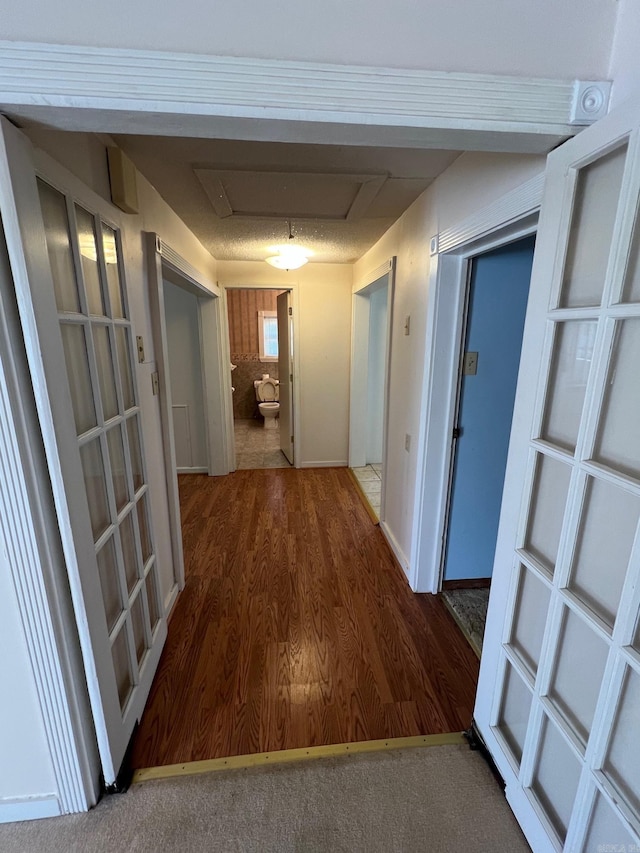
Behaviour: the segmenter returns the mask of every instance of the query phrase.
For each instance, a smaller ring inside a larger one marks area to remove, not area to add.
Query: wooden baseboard
[[[206,773],[223,770],[240,769],[355,754],[404,748],[411,748],[466,744],[463,733],[455,732],[443,734],[394,738],[292,749],[236,756],[140,769],[134,772],[132,784],[138,784],[146,781]]]
[[[442,591],[462,589],[480,589],[489,588],[491,584],[491,578],[472,578],[470,579],[442,580]]]

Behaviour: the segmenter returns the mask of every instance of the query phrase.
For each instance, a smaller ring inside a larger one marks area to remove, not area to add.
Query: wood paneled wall
[[[230,353],[255,354],[257,359],[259,352],[258,323],[257,312],[263,310],[277,310],[277,295],[284,291],[278,290],[252,289],[238,289],[228,288],[227,294],[230,340]]]

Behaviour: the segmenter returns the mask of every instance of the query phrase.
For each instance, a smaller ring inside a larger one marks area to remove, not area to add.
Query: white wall
[[[354,280],[360,281],[392,256],[397,255],[391,352],[388,434],[388,453],[386,473],[386,528],[393,540],[399,558],[407,570],[409,563],[415,494],[420,403],[424,382],[423,369],[425,350],[430,253],[429,244],[432,236],[485,206],[544,169],[544,157],[521,155],[464,154],[429,187],[409,209],[354,266]],[[410,336],[403,335],[406,315],[410,318]],[[405,437],[411,436],[410,451],[405,451]]]
[[[220,285],[264,285],[284,289],[295,285],[294,297],[298,302],[300,376],[299,380],[300,402],[300,445],[296,458],[302,466],[329,465],[346,465],[348,460],[349,388],[352,266],[339,264],[309,264],[296,271],[286,272],[278,271],[263,262],[220,261],[218,265]]]
[[[96,26],[95,6],[76,0],[66,0],[63,15],[55,4],[41,0],[26,0],[2,5],[2,39],[25,40],[228,55],[370,65],[569,78],[576,76],[591,79],[606,76],[617,5],[613,0],[518,0],[489,4],[468,0],[450,0],[446,3],[420,3],[415,0],[350,0],[349,4],[339,0],[302,0],[293,4],[285,0],[245,3],[240,14],[236,0],[219,0],[214,4],[193,0],[158,5],[154,0],[113,0]]]
[[[640,94],[640,52],[638,48],[640,37],[640,4],[635,0],[618,0],[618,11],[609,72],[609,79],[613,79],[613,87],[611,101],[613,107],[617,106],[634,94]]]
[[[19,803],[22,798],[44,799],[51,797],[50,815],[59,813],[56,799],[57,783],[55,779],[31,664],[5,550],[4,542],[0,541],[0,681],[2,697],[0,701],[0,821],[17,820],[27,816],[27,803]],[[34,814],[35,802],[29,813]]]
[[[177,469],[184,471],[190,468],[204,470],[208,468],[205,416],[198,307],[198,298],[193,294],[164,280],[164,296],[172,401],[174,408],[174,426]]]
[[[151,506],[162,594],[167,605],[174,584],[173,565],[159,404],[159,398],[152,393],[152,374],[157,370],[152,332],[146,260],[143,244],[145,232],[155,232],[169,245],[211,281],[216,281],[216,261],[146,179],[138,173],[139,215],[125,215],[109,204],[115,220],[121,222],[127,284],[134,334],[143,336],[146,360],[137,364],[137,372],[143,433],[147,455]],[[91,188],[105,200],[109,199],[105,144],[108,140],[92,135],[30,130],[28,134],[37,145],[65,168],[58,168],[61,183],[72,188],[77,196],[83,198]],[[66,178],[66,170],[71,173],[72,178]]]
[[[366,458],[368,463],[378,463],[382,462],[383,446],[383,429],[386,351],[387,311],[388,284],[373,292],[369,298],[370,313],[369,318],[369,358],[367,380],[367,441]]]

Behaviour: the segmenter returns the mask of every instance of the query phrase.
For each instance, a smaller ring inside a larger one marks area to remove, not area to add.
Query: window
[[[278,357],[278,342],[277,311],[258,311],[259,351],[260,361],[277,361]]]

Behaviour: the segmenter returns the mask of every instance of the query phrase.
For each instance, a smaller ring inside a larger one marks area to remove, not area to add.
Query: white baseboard
[[[179,592],[179,588],[177,583],[175,583],[171,589],[165,599],[164,606],[164,614],[166,618],[168,618],[174,606],[178,596]]]
[[[0,824],[5,823],[39,819],[57,816],[62,814],[58,800],[55,795],[43,795],[36,797],[27,797],[7,799],[0,799]]]
[[[188,474],[203,473],[208,474],[209,470],[207,466],[200,466],[196,467],[176,467],[177,474],[181,474],[183,473]]]
[[[393,553],[406,575],[408,580],[410,572],[409,563],[406,557],[393,534],[385,521],[381,521],[379,526]]]
[[[300,468],[323,468],[344,467],[348,467],[348,460],[335,460],[333,461],[304,461],[300,463]]]

